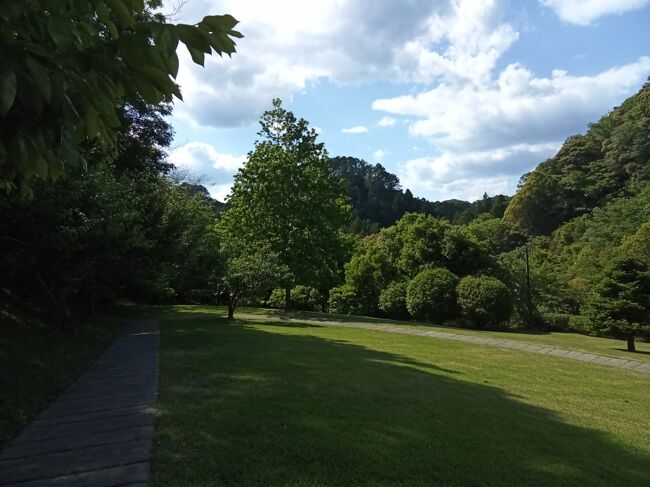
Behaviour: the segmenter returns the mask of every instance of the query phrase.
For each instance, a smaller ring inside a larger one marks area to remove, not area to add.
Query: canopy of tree
[[[618,198],[634,194],[650,180],[650,81],[642,89],[596,123],[592,124],[586,134],[569,137],[556,156],[542,163],[532,172],[523,177],[522,186],[508,206],[504,217],[505,221],[532,235],[547,235],[564,223]]]
[[[229,15],[207,16],[195,25],[166,23],[163,15],[152,13],[161,1],[127,0],[32,0],[28,2],[3,2],[0,18],[0,190],[7,192],[18,186],[23,194],[31,194],[33,178],[56,179],[67,169],[83,167],[97,158],[92,155],[96,151],[114,152],[121,123],[119,106],[144,102],[155,105],[182,95],[175,81],[179,67],[177,48],[179,41],[185,44],[195,62],[202,65],[205,53],[231,54],[235,52],[234,38],[242,35],[233,29],[238,22]]]
[[[509,203],[506,197],[485,198],[465,208],[451,219],[437,211],[434,203],[419,200],[416,211],[429,215],[406,214],[400,218],[388,201],[405,201],[398,182],[381,168],[351,159],[337,159],[339,171],[346,181],[356,217],[389,223],[391,218],[399,218],[396,223],[363,240],[345,269],[345,283],[330,292],[330,307],[339,312],[358,312],[399,317],[412,312],[423,317],[422,310],[433,304],[412,300],[442,286],[425,270],[443,268],[462,279],[458,294],[461,316],[447,314],[448,319],[474,326],[497,326],[509,320],[511,324],[625,337],[632,351],[635,337],[649,337],[650,299],[646,282],[650,265],[650,82],[640,91],[589,128],[587,134],[570,137],[556,156],[540,164],[537,169],[523,176],[519,190]],[[511,298],[514,302],[514,313],[511,319],[508,311]],[[501,311],[507,312],[491,324],[488,317],[499,317]],[[441,217],[446,217],[460,226],[452,226]],[[381,221],[377,215],[391,216]]]
[[[318,142],[316,131],[309,128],[306,120],[296,118],[293,113],[284,109],[277,98],[271,110],[264,113],[260,122],[260,136],[243,167],[237,173],[228,203],[229,208],[222,216],[220,226],[224,240],[233,254],[254,253],[266,247],[277,256],[280,264],[288,269],[285,282],[281,283],[286,290],[286,305],[290,306],[290,289],[296,284],[306,284],[327,289],[337,281],[339,270],[346,257],[345,244],[338,231],[347,220],[348,208],[341,181],[334,175],[324,145]]]

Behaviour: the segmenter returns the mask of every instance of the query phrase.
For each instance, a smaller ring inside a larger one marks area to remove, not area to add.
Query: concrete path
[[[454,333],[415,329],[402,326],[387,325],[355,322],[343,322],[295,317],[290,315],[281,315],[277,317],[264,314],[264,319],[273,319],[279,321],[286,321],[319,325],[359,328],[402,334],[425,336],[439,339],[463,342],[517,350],[560,357],[585,362],[612,367],[631,370],[642,373],[650,374],[650,362],[646,362],[612,357],[594,353],[565,349],[544,345],[538,345],[515,340],[499,339]],[[247,318],[259,319],[261,316],[246,315]]]
[[[150,458],[155,419],[154,408],[157,394],[159,337],[157,325],[152,321],[128,326],[90,370],[59,397],[29,426],[0,453],[0,485],[8,487],[73,486],[107,487],[112,486],[147,486],[150,478]]]

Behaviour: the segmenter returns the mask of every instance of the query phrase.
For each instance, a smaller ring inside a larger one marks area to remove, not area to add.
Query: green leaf
[[[95,7],[97,12],[98,17],[101,22],[106,23],[111,20],[110,19],[110,10],[106,5],[106,4],[102,2],[98,2]]]
[[[144,0],[131,0],[131,9],[139,13],[143,11],[144,9]]]
[[[164,94],[172,93],[174,83],[172,82],[167,73],[161,70],[151,66],[145,66],[138,69],[138,72],[145,76],[148,80],[152,82],[159,91]]]
[[[176,96],[178,99],[182,101],[183,100],[179,85],[175,83],[172,83],[172,89],[171,87],[172,94]]]
[[[37,60],[31,56],[27,54],[25,61],[35,87],[37,87],[44,99],[49,102],[52,91],[47,69]]]
[[[106,0],[109,6],[115,17],[120,25],[127,27],[131,27],[135,22],[133,15],[132,16],[131,5],[127,6],[123,0]]]
[[[99,117],[97,111],[93,107],[89,105],[86,109],[85,116],[85,125],[86,131],[85,135],[90,139],[97,137],[99,130]]]
[[[113,39],[119,39],[120,35],[118,30],[116,26],[111,20],[105,22],[110,34]]]
[[[210,43],[205,33],[200,29],[198,27],[185,24],[178,24],[176,27],[176,31],[180,40],[189,48],[190,46],[194,49],[203,51],[205,53],[211,53],[211,48]]]
[[[132,75],[132,79],[134,80],[138,93],[146,102],[154,104],[159,103],[163,98],[162,94],[158,91],[152,82],[144,76],[134,72]]]
[[[48,32],[50,36],[59,50],[67,50],[72,45],[73,35],[69,24],[65,22],[57,20],[51,20],[48,23]]]
[[[48,175],[48,165],[44,158],[40,155],[36,157],[36,167],[35,169],[38,176],[43,179],[46,179]]]
[[[156,25],[152,31],[155,43],[155,45],[168,54],[175,53],[178,45],[179,39],[174,26],[172,25]]]
[[[196,49],[188,45],[186,45],[187,48],[194,62],[199,65],[204,66],[204,53],[202,50]]]
[[[179,61],[178,56],[174,51],[173,53],[167,57],[166,61],[167,67],[171,76],[176,79],[178,73],[179,67]]]
[[[9,69],[0,71],[0,115],[5,115],[12,107],[15,99],[17,88],[16,76],[14,71]]]
[[[131,34],[126,34],[121,36],[118,42],[120,52],[125,62],[131,67],[136,68],[146,65],[147,61],[146,55],[140,40],[140,38]]]
[[[228,32],[239,23],[233,16],[227,14],[225,15],[218,15],[206,16],[202,19],[202,23],[204,23],[210,27],[214,31]]]

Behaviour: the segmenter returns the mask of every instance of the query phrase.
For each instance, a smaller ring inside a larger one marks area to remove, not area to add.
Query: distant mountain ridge
[[[543,162],[534,170],[523,177],[523,184],[510,202],[504,214],[505,222],[531,235],[546,235],[559,228],[562,224],[622,197],[634,196],[650,181],[650,77],[641,90],[595,123],[591,124],[586,134],[569,137],[555,156]]]
[[[361,159],[350,157],[333,157],[331,161],[334,172],[345,181],[347,191],[352,207],[352,220],[348,230],[354,233],[364,235],[377,232],[381,228],[391,226],[407,212],[415,212],[429,214],[457,224],[468,223],[482,213],[488,213],[495,217],[501,218],[510,199],[508,196],[500,195],[489,197],[486,193],[482,199],[473,203],[456,199],[434,202],[413,195],[409,189],[403,190],[398,177],[388,171],[380,164],[371,164]]]

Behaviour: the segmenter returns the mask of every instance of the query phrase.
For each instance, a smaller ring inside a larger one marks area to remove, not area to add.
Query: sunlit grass
[[[565,349],[597,353],[608,356],[640,361],[650,362],[650,342],[637,342],[637,353],[626,352],[626,343],[622,340],[590,336],[573,333],[556,332],[500,331],[477,330],[441,325],[358,316],[294,311],[287,313],[278,310],[258,308],[241,308],[238,314],[240,319],[252,319],[262,316],[308,322],[333,321],[351,324],[356,323],[371,323],[380,325],[401,326],[417,329],[426,329],[436,331],[519,341],[540,345],[546,345]],[[217,307],[212,309],[213,312],[225,315],[225,309]],[[187,306],[179,309],[191,312],[198,308]]]
[[[162,345],[159,414],[153,465],[155,485],[614,485],[647,485],[650,481],[650,431],[645,426],[650,408],[650,380],[642,374],[529,353],[413,336],[307,323],[283,322],[260,315],[229,323],[216,308],[168,309],[161,314]]]

